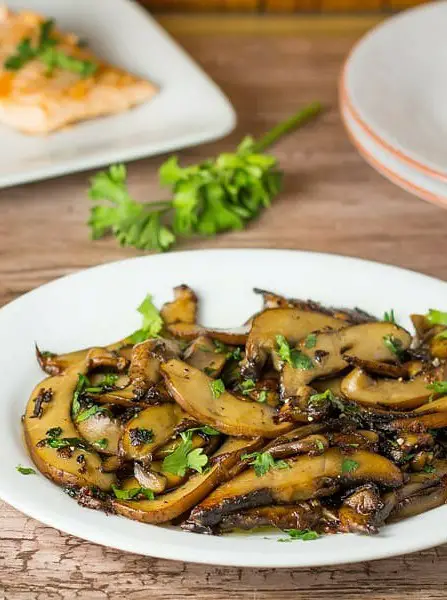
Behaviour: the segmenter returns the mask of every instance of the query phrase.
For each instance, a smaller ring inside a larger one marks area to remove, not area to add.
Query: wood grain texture
[[[214,239],[189,241],[180,248],[245,247],[296,248],[340,253],[396,264],[447,279],[447,255],[445,248],[447,213],[398,189],[375,173],[354,151],[343,130],[337,110],[337,79],[343,59],[356,37],[347,29],[341,37],[262,35],[221,35],[210,30],[207,35],[180,37],[181,42],[233,100],[240,122],[235,132],[222,141],[181,152],[181,160],[189,164],[233,147],[245,132],[259,134],[310,100],[321,99],[328,108],[322,119],[279,143],[275,151],[287,176],[285,190],[268,211],[246,231],[221,235]],[[205,600],[320,600],[444,600],[446,596],[444,565],[447,559],[447,546],[400,558],[335,568],[281,570],[218,568],[151,559],[96,546],[37,523],[0,502],[0,600],[144,600],[184,600],[190,598]],[[86,225],[89,204],[85,194],[89,173],[85,173],[0,191],[0,305],[38,285],[87,266],[139,254],[131,249],[120,249],[113,240],[90,242]],[[135,162],[129,167],[131,191],[140,199],[158,198],[157,170],[164,157],[158,157]]]

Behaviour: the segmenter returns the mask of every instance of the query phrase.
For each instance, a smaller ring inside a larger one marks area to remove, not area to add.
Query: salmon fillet
[[[31,48],[38,48],[45,19],[41,15],[26,11],[15,13],[0,5],[0,122],[28,134],[48,134],[78,121],[123,112],[152,98],[157,92],[156,86],[149,81],[137,77],[119,68],[107,64],[82,45],[76,35],[52,28],[50,54],[55,49],[65,62],[74,59],[88,67],[84,73],[76,72],[72,64],[67,68],[52,64],[48,68],[48,61],[39,56],[28,58],[21,67],[9,64],[25,39]]]

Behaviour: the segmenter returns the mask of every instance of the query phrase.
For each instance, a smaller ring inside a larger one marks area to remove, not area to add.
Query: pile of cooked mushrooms
[[[26,443],[36,467],[81,504],[152,524],[179,524],[188,531],[211,534],[268,526],[290,531],[323,533],[346,532],[375,533],[382,524],[410,517],[447,502],[447,314],[431,309],[427,315],[413,315],[414,337],[395,322],[393,310],[381,321],[361,310],[327,308],[315,302],[287,298],[258,289],[264,307],[243,326],[233,330],[211,329],[197,324],[198,300],[192,289],[183,284],[175,289],[175,299],[157,311],[149,295],[138,309],[143,315],[143,328],[117,343],[59,355],[37,349],[38,363],[49,376],[32,392],[23,420]]]

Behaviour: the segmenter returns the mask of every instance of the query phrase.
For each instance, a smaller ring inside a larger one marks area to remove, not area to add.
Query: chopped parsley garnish
[[[445,312],[433,309],[430,309],[427,315],[426,316],[427,319],[431,325],[443,325],[447,326],[447,312]]]
[[[312,394],[309,398],[309,403],[312,404],[320,404],[327,400],[331,403],[333,403],[335,399],[335,395],[333,393],[330,389],[327,389],[327,390],[321,393]]]
[[[431,383],[427,385],[427,389],[433,390],[434,394],[447,394],[447,381],[437,381]]]
[[[81,409],[80,398],[85,392],[85,389],[91,385],[89,380],[84,374],[80,373],[78,375],[78,381],[75,389],[73,394],[72,407],[72,415],[75,419]]]
[[[436,467],[433,465],[428,465],[428,464],[424,466],[422,470],[423,470],[423,472],[430,474],[436,472]]]
[[[50,438],[59,438],[62,433],[62,428],[60,427],[54,427],[47,430],[46,435]]]
[[[55,47],[58,43],[58,40],[52,37],[54,26],[54,20],[50,19],[41,24],[37,45],[34,48],[29,37],[22,39],[17,46],[15,54],[8,57],[4,63],[5,70],[17,71],[23,67],[32,60],[37,58],[47,66],[47,74],[50,76],[55,67],[68,71],[77,73],[82,77],[88,77],[92,75],[96,72],[98,65],[91,61],[79,59],[69,55]]]
[[[342,463],[342,474],[355,472],[359,467],[360,465],[357,461],[350,459],[344,459]]]
[[[109,441],[107,438],[103,438],[94,442],[95,445],[104,450],[105,449],[108,447]]]
[[[241,358],[241,347],[232,348],[223,343],[219,340],[213,339],[213,343],[215,347],[214,353],[225,354],[225,358],[228,360],[231,359],[239,361]]]
[[[19,464],[16,468],[17,471],[23,475],[26,475],[37,474],[35,470],[32,468],[28,467],[24,467],[20,465]]]
[[[88,408],[79,411],[74,419],[76,423],[82,422],[99,413],[109,413],[108,409],[103,406],[93,405]]]
[[[389,312],[387,311],[384,312],[383,321],[393,323],[391,324],[396,324],[394,309],[391,309]]]
[[[159,312],[154,305],[152,301],[152,297],[149,293],[137,309],[140,314],[142,315],[143,319],[142,327],[130,336],[131,341],[135,344],[158,336],[163,327],[163,320]]]
[[[316,334],[311,333],[306,337],[304,341],[304,345],[307,349],[311,349],[315,347],[316,346],[317,338]]]
[[[323,451],[325,450],[325,446],[323,442],[321,440],[317,439],[315,440],[315,444],[317,448],[319,451]]]
[[[162,470],[169,473],[180,476],[184,476],[188,468],[201,473],[208,462],[208,458],[206,454],[204,454],[202,448],[192,449],[193,445],[192,441],[193,431],[189,430],[180,434],[182,441],[172,453],[164,458],[162,466]]]
[[[264,475],[271,469],[284,469],[289,468],[289,464],[282,460],[275,460],[269,452],[254,452],[249,454],[244,454],[240,457],[243,460],[251,461],[247,464],[253,466],[256,476],[259,477]]]
[[[268,397],[267,392],[266,390],[261,390],[257,398],[257,402],[261,403],[265,403],[266,402]]]
[[[145,428],[133,428],[129,430],[129,435],[131,446],[138,446],[152,442],[154,438],[153,430]]]
[[[83,440],[79,438],[69,438],[49,437],[38,442],[38,446],[42,446],[46,445],[52,448],[58,449],[62,448],[71,447],[89,451],[90,449],[89,445]]]
[[[225,387],[224,383],[221,379],[217,379],[215,380],[210,382],[210,387],[214,398],[218,399],[225,391]]]
[[[314,364],[310,357],[296,349],[291,349],[287,341],[283,335],[277,335],[276,338],[277,348],[278,354],[282,361],[289,364],[294,368],[304,370],[309,370],[314,368]]]
[[[84,391],[91,394],[100,393],[106,390],[106,389],[114,387],[118,379],[118,375],[114,373],[106,373],[101,381],[100,381],[94,386],[90,387],[86,387]]]
[[[293,529],[286,529],[282,531],[290,537],[286,538],[279,538],[278,541],[281,542],[290,542],[295,540],[306,541],[310,541],[315,540],[321,536],[315,531],[307,529],[303,530]]]
[[[391,334],[383,336],[383,341],[385,345],[400,361],[404,360],[405,356],[405,351],[402,346],[402,342]]]
[[[250,392],[254,390],[256,385],[254,381],[252,379],[248,379],[242,382],[241,382],[239,386],[241,390],[243,395],[247,395],[251,393]]]
[[[141,487],[126,489],[127,490],[121,489],[114,485],[112,485],[112,489],[116,498],[122,500],[131,500],[138,499],[137,497],[142,495],[149,500],[153,500],[155,496],[153,491],[147,488]]]
[[[213,436],[220,435],[219,431],[207,425],[204,425],[204,426],[192,428],[188,429],[187,432],[193,432],[202,433],[205,435],[209,436]]]

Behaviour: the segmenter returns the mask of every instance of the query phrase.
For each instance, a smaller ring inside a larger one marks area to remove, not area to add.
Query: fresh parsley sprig
[[[83,78],[91,76],[96,72],[98,65],[90,60],[83,60],[67,54],[63,51],[56,48],[58,41],[53,35],[55,22],[52,18],[41,23],[39,31],[39,37],[36,45],[33,46],[29,37],[22,39],[16,47],[16,52],[5,60],[4,65],[5,69],[11,71],[18,71],[32,60],[37,58],[47,66],[47,74],[51,75],[54,69],[57,68],[77,73]]]
[[[283,460],[275,460],[269,452],[254,452],[249,454],[245,454],[241,456],[241,460],[247,460],[249,465],[253,466],[256,476],[260,477],[264,475],[271,469],[285,469],[289,468],[288,463]]]
[[[201,428],[197,428],[180,433],[181,438],[181,442],[173,452],[164,458],[162,466],[162,470],[169,473],[180,476],[184,476],[188,468],[201,474],[208,461],[208,457],[203,452],[202,448],[193,449],[192,437],[194,431]]]
[[[281,187],[282,173],[278,170],[276,158],[263,152],[284,135],[313,118],[322,110],[320,103],[314,102],[275,127],[257,142],[251,137],[244,138],[234,153],[223,153],[213,160],[208,160],[193,166],[181,167],[176,156],[168,159],[159,170],[160,184],[171,187],[171,199],[145,204],[136,202],[128,190],[126,167],[121,164],[112,166],[106,171],[100,172],[92,178],[89,196],[95,203],[91,210],[89,222],[93,239],[98,239],[111,232],[122,246],[132,246],[144,250],[166,251],[176,243],[178,237],[189,237],[195,235],[211,236],[227,230],[241,230],[265,208],[269,206]]]

